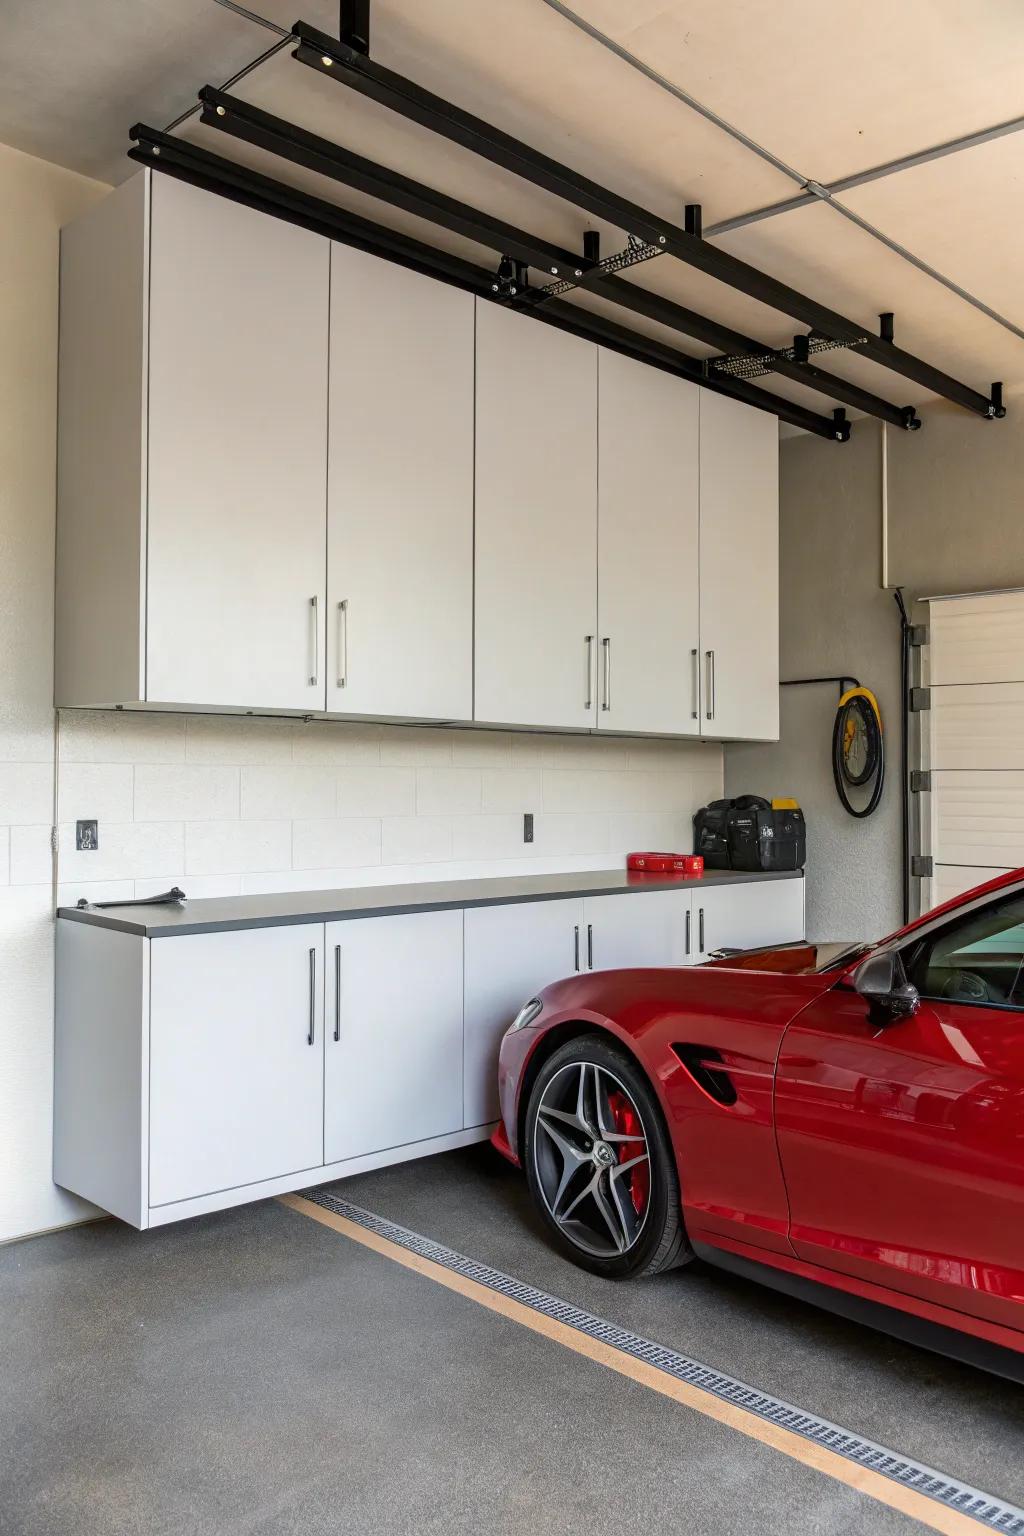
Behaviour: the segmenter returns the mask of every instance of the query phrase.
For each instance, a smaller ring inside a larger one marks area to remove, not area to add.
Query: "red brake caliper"
[[[645,1150],[640,1121],[633,1107],[624,1094],[614,1090],[609,1093],[609,1103],[616,1132],[627,1136],[635,1134],[641,1139],[617,1143],[618,1161],[623,1164],[642,1154]],[[649,1197],[650,1185],[649,1160],[636,1164],[628,1174],[629,1190],[634,1208],[638,1215],[644,1211]]]

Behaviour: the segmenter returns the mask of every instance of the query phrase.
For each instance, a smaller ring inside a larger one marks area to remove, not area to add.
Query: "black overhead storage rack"
[[[133,159],[446,281],[760,408],[817,435],[840,441],[848,440],[847,405],[907,431],[922,425],[913,406],[896,404],[818,366],[813,359],[830,350],[853,350],[888,371],[987,419],[1005,415],[1000,383],[984,394],[894,344],[893,314],[882,313],[878,335],[703,239],[700,205],[687,205],[682,227],[667,221],[386,68],[370,58],[370,0],[342,0],[339,38],[333,38],[299,20],[282,42],[294,41],[294,59],[556,196],[626,235],[626,245],[602,260],[597,232],[583,232],[579,253],[567,250],[208,85],[199,92],[202,123],[497,252],[497,269],[490,271],[153,128],[135,125]],[[787,347],[778,350],[619,276],[634,265],[667,257],[683,262],[809,327]],[[564,300],[573,290],[582,290],[720,352],[704,361]],[[819,414],[761,389],[752,380],[775,373],[841,403],[829,414]],[[545,274],[542,284],[530,284],[530,271]]]

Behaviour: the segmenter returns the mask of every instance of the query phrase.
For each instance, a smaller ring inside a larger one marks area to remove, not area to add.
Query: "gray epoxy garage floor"
[[[272,1201],[143,1235],[108,1221],[0,1248],[0,1529],[4,1536],[161,1536],[165,1533],[436,1533],[708,1531],[896,1533],[921,1529],[908,1518],[531,1332]],[[520,1179],[485,1147],[353,1179],[336,1188],[346,1198],[1002,1496],[1024,1504],[1024,1392],[699,1266],[629,1287],[602,1282],[563,1263],[543,1242]]]

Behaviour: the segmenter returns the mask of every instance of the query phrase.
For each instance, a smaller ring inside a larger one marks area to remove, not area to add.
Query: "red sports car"
[[[875,945],[810,945],[724,956],[702,967],[595,972],[556,982],[524,1006],[502,1042],[499,1079],[503,1123],[494,1134],[497,1149],[525,1170],[535,1202],[558,1244],[577,1263],[609,1277],[649,1274],[700,1257],[961,1358],[1024,1380],[1024,870],[1017,870],[948,903]]]

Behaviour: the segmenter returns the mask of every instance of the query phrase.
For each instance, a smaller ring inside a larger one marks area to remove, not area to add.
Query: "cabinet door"
[[[331,315],[328,516],[328,710],[358,714],[469,720],[472,708],[474,296],[337,243],[331,249]]]
[[[463,987],[463,912],[458,910],[340,921],[326,926],[327,994],[325,1047],[324,1158],[329,1163],[444,1135],[462,1129]]]
[[[585,945],[582,963],[587,969],[600,970],[622,967],[670,966],[688,963],[688,948],[693,943],[688,920],[689,894],[684,890],[616,894],[584,898]]]
[[[464,1117],[467,1128],[498,1119],[497,1065],[500,1041],[522,1004],[547,984],[573,973],[582,954],[583,904],[578,898],[469,909],[465,914],[465,1006]]]
[[[794,878],[715,887],[692,892],[693,922],[698,961],[719,948],[749,949],[803,940],[805,932],[803,879]]]
[[[595,724],[597,452],[597,347],[588,342],[481,300],[477,302],[476,465],[475,718],[484,722],[558,727],[589,727]]]
[[[698,387],[615,353],[600,349],[598,435],[599,469],[598,560],[599,726],[620,731],[691,735],[699,733],[698,428]]]
[[[150,1051],[150,1164],[149,1205],[156,1206],[322,1166],[323,1091],[323,924],[311,924],[151,940]]]
[[[319,236],[167,177],[153,178],[150,272],[147,613],[147,699],[152,702],[282,709],[323,709],[325,698],[324,618],[325,594],[327,353],[329,241]]]
[[[702,690],[701,727],[704,734],[716,738],[778,739],[779,732],[779,536],[778,423],[776,417],[704,389],[700,401],[700,615]]]

